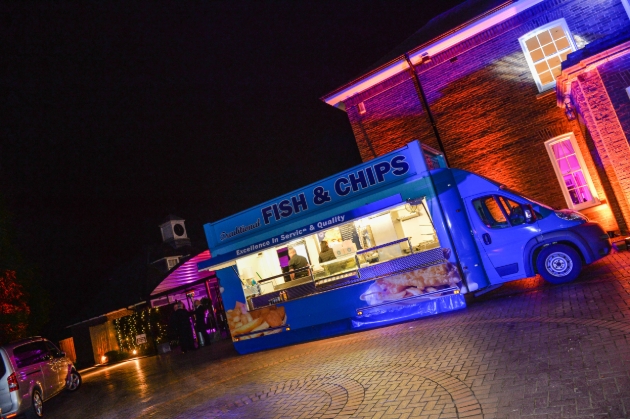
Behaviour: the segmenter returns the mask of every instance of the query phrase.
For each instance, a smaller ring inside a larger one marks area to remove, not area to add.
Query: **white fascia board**
[[[521,0],[486,17],[434,43],[431,44],[409,56],[412,64],[417,64],[423,55],[433,56],[449,48],[514,16],[524,11],[545,0]],[[370,88],[395,75],[410,68],[402,55],[401,57],[386,67],[380,69],[369,77],[364,79],[359,80],[345,89],[331,96],[326,96],[323,98],[326,103],[332,106],[337,106],[346,99]]]

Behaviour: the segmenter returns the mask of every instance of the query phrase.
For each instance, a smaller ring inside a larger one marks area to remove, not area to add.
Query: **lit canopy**
[[[182,287],[191,286],[209,278],[214,277],[214,271],[199,271],[197,265],[198,263],[206,261],[211,258],[209,250],[207,250],[197,255],[192,257],[174,268],[162,282],[152,291],[150,295],[154,296],[168,292],[168,291],[178,289]]]

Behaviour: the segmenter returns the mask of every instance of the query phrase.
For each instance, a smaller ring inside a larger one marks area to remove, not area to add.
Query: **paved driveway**
[[[48,418],[428,418],[630,418],[630,252],[622,252],[588,267],[576,282],[568,285],[551,286],[536,278],[512,283],[478,299],[465,310],[380,329],[243,356],[236,355],[228,342],[190,353],[148,358],[85,372],[83,387],[75,394],[63,394],[44,405]]]

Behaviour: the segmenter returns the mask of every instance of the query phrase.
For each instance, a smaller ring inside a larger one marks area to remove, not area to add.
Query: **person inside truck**
[[[290,276],[291,280],[297,279],[309,275],[309,270],[306,269],[298,272],[293,272],[301,268],[304,268],[309,266],[308,262],[306,258],[302,256],[297,254],[296,250],[292,247],[288,247],[288,254],[290,258],[289,265]]]
[[[333,249],[328,246],[328,242],[326,240],[322,240],[320,243],[321,247],[321,251],[319,254],[319,262],[321,263],[329,261],[336,259]]]

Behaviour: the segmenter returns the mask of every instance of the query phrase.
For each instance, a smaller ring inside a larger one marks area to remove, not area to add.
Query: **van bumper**
[[[568,229],[579,236],[582,240],[584,251],[585,263],[591,263],[602,258],[610,253],[612,248],[611,242],[608,235],[599,224],[590,222],[588,222]]]

